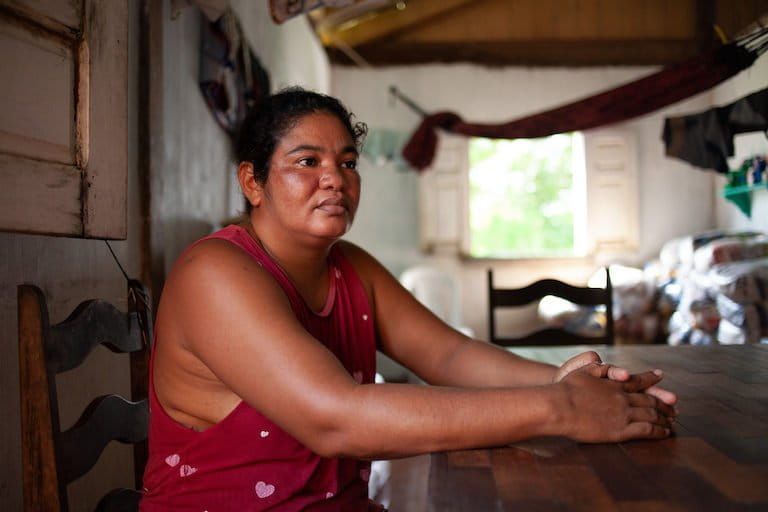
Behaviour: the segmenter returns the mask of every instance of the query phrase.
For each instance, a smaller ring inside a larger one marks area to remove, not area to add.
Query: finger
[[[595,351],[587,351],[589,352],[584,352],[570,358],[560,367],[565,373],[569,373],[580,368],[593,363],[602,363],[600,356]]]
[[[672,433],[671,429],[647,422],[635,422],[629,424],[624,431],[624,435],[625,439],[662,439],[667,437]]]
[[[643,391],[657,383],[663,378],[659,373],[648,371],[650,372],[645,372],[631,375],[629,379],[623,382],[623,386],[625,391],[630,393],[634,392]]]
[[[632,393],[628,395],[628,404],[634,408],[643,408],[655,410],[664,415],[670,418],[674,418],[677,414],[675,409],[671,406],[652,395],[644,393]]]
[[[630,409],[629,418],[630,422],[645,422],[671,429],[673,424],[672,418],[662,413],[656,409],[644,407],[634,407]]]
[[[608,366],[607,377],[611,380],[622,382],[627,381],[630,377],[629,371],[623,368],[615,366],[608,364],[605,365]]]
[[[656,386],[652,386],[644,390],[644,392],[657,398],[668,405],[673,406],[677,401],[677,395],[674,393],[665,389]]]
[[[600,363],[593,362],[582,366],[577,370],[583,372],[584,372],[594,377],[601,378],[606,378],[609,368],[608,366]]]

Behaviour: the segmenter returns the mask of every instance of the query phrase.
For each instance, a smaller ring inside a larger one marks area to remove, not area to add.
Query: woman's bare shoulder
[[[256,279],[272,281],[271,277],[255,259],[238,246],[224,239],[211,238],[202,241],[187,249],[177,260],[173,266],[166,282],[166,287],[183,287],[211,279],[228,281],[232,279],[241,279],[243,271]]]
[[[289,309],[287,298],[282,289],[269,272],[262,267],[260,263],[235,244],[222,239],[207,239],[186,250],[175,263],[165,283],[158,313],[164,312],[171,315],[179,325],[196,324],[206,319],[210,319],[214,311],[227,315],[232,314],[246,304],[248,308],[273,308],[277,306],[283,309]]]
[[[254,261],[253,258],[249,257],[244,250],[235,244],[225,239],[219,238],[207,238],[191,246],[184,251],[174,264],[173,270],[193,266],[207,265],[218,262],[226,264],[228,262],[244,258],[244,257]]]

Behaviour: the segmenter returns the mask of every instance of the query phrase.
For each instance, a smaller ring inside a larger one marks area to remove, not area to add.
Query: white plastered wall
[[[332,68],[332,93],[343,100],[358,117],[373,127],[413,132],[420,118],[402,103],[393,101],[388,92],[389,85],[395,85],[427,111],[452,110],[468,121],[485,122],[507,121],[567,103],[654,72],[656,68],[615,67],[564,69],[512,68],[490,68],[471,65],[428,65],[372,69],[361,69],[336,66]],[[419,251],[417,178],[415,173],[399,171],[391,165],[378,165],[364,160],[362,167],[363,189],[358,218],[348,238],[372,252],[396,275],[412,264],[428,261],[455,272],[463,291],[463,322],[481,338],[487,336],[485,268],[494,267],[499,285],[518,286],[540,277],[555,277],[574,282],[584,282],[596,268],[597,262],[583,259],[568,260],[500,261],[465,260],[450,254],[424,256]],[[707,109],[712,103],[712,91],[707,91],[667,108],[618,125],[636,134],[638,147],[640,227],[640,246],[636,253],[619,255],[620,262],[637,265],[656,256],[662,244],[670,238],[715,227],[713,175],[666,157],[661,137],[663,117]]]

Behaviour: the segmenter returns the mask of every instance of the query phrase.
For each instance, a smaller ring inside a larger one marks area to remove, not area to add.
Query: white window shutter
[[[466,199],[466,177],[468,165],[468,141],[466,137],[440,133],[434,163],[420,175],[419,185],[420,234],[422,251],[429,252],[440,250],[451,252],[458,252],[467,220]]]
[[[592,252],[621,252],[638,248],[639,235],[638,181],[637,170],[637,147],[635,135],[627,130],[612,130],[594,130],[584,133],[585,141],[585,155],[587,174],[587,207],[588,245]]]

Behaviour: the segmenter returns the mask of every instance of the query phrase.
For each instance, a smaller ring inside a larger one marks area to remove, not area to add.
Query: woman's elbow
[[[353,408],[343,406],[339,408],[327,405],[324,407],[305,412],[303,416],[304,424],[296,433],[298,440],[313,452],[325,458],[367,458],[374,447],[370,446],[370,440],[363,427],[357,424]]]
[[[320,456],[326,458],[347,458],[366,459],[373,458],[376,451],[374,446],[370,442],[364,442],[365,437],[364,432],[353,432],[351,427],[333,428],[321,428],[314,428],[311,433],[301,436],[304,439],[299,439],[308,449]]]

